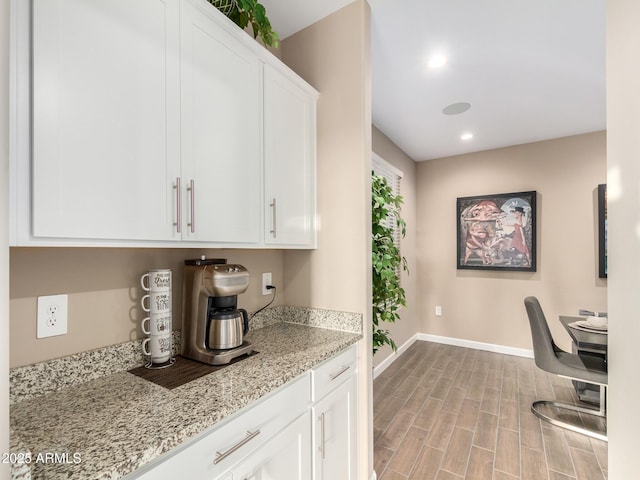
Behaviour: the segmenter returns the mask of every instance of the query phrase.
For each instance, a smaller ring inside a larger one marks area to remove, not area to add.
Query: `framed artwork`
[[[536,272],[536,191],[522,192],[457,198],[457,269],[466,269],[520,271]]]
[[[606,184],[600,184],[598,187],[598,233],[599,243],[598,247],[599,255],[598,254],[599,262],[599,278],[607,278],[607,207]]]

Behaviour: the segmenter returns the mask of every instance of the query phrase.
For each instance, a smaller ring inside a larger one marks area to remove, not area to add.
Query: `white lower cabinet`
[[[173,480],[177,478],[198,480],[357,480],[356,349],[351,347],[304,375],[280,388],[274,393],[216,427],[126,477],[127,480]]]
[[[237,467],[233,471],[232,480],[308,480],[311,476],[311,435],[310,414],[307,412],[289,425],[265,445],[253,453]]]
[[[356,385],[355,376],[350,375],[346,381],[313,406],[314,432],[314,480],[331,480],[335,479],[348,480],[356,480],[356,401]]]
[[[216,427],[168,455],[131,474],[127,479],[151,480],[173,480],[177,478],[187,478],[191,480],[229,480],[239,478],[234,473],[237,469],[250,467],[275,469],[279,463],[278,459],[269,459],[278,452],[292,454],[287,450],[296,442],[303,442],[302,435],[306,440],[306,449],[310,452],[310,423],[309,416],[310,394],[310,377],[306,374],[289,383],[237,416],[226,420],[222,426]],[[305,456],[301,455],[299,461],[310,465],[310,453]],[[282,477],[283,480],[290,478],[310,478],[310,474],[299,477]],[[301,429],[300,424],[302,418],[307,419],[302,421],[306,426]],[[255,476],[256,479],[279,478]],[[301,451],[302,447],[297,444],[297,448]],[[291,456],[286,461],[293,461]]]
[[[357,480],[357,430],[356,375],[356,359],[355,348],[353,347],[313,370],[313,397],[314,403],[312,408],[313,422],[313,480]]]

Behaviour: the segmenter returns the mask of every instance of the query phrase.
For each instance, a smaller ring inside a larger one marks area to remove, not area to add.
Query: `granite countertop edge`
[[[31,478],[74,478],[116,479],[121,478],[154,461],[169,451],[190,441],[230,418],[241,410],[362,339],[362,334],[288,323],[278,323],[254,331],[248,337],[259,354],[172,390],[166,389],[126,372],[116,373],[39,397],[11,405],[11,445],[30,450],[32,457],[43,452],[62,452],[69,461],[49,464],[31,464]],[[82,462],[73,463],[74,453],[79,453]],[[23,472],[19,478],[29,479]]]

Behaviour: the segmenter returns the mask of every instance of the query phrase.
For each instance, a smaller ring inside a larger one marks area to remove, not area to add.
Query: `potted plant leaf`
[[[273,31],[264,6],[256,0],[207,0],[214,6],[239,26],[243,31],[249,25],[251,25],[254,38],[260,37],[264,45],[277,48],[279,38],[277,32]]]
[[[408,270],[406,259],[402,256],[394,238],[395,227],[399,229],[403,238],[406,232],[406,224],[400,215],[400,209],[404,199],[399,195],[395,195],[384,177],[379,176],[372,172],[372,301],[373,355],[381,346],[388,345],[396,352],[397,347],[390,335],[389,331],[382,327],[382,322],[394,322],[400,318],[399,309],[406,304],[405,292],[400,283],[400,269]]]

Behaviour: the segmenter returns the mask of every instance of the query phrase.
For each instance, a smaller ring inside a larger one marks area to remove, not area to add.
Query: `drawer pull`
[[[259,429],[253,432],[247,431],[246,433],[246,437],[242,440],[227,450],[223,452],[216,452],[216,457],[214,460],[214,464],[217,464],[236,451],[246,444],[261,433]]]
[[[348,370],[349,370],[350,366],[351,365],[344,365],[337,373],[331,374],[329,376],[331,381],[335,380],[337,378]]]

